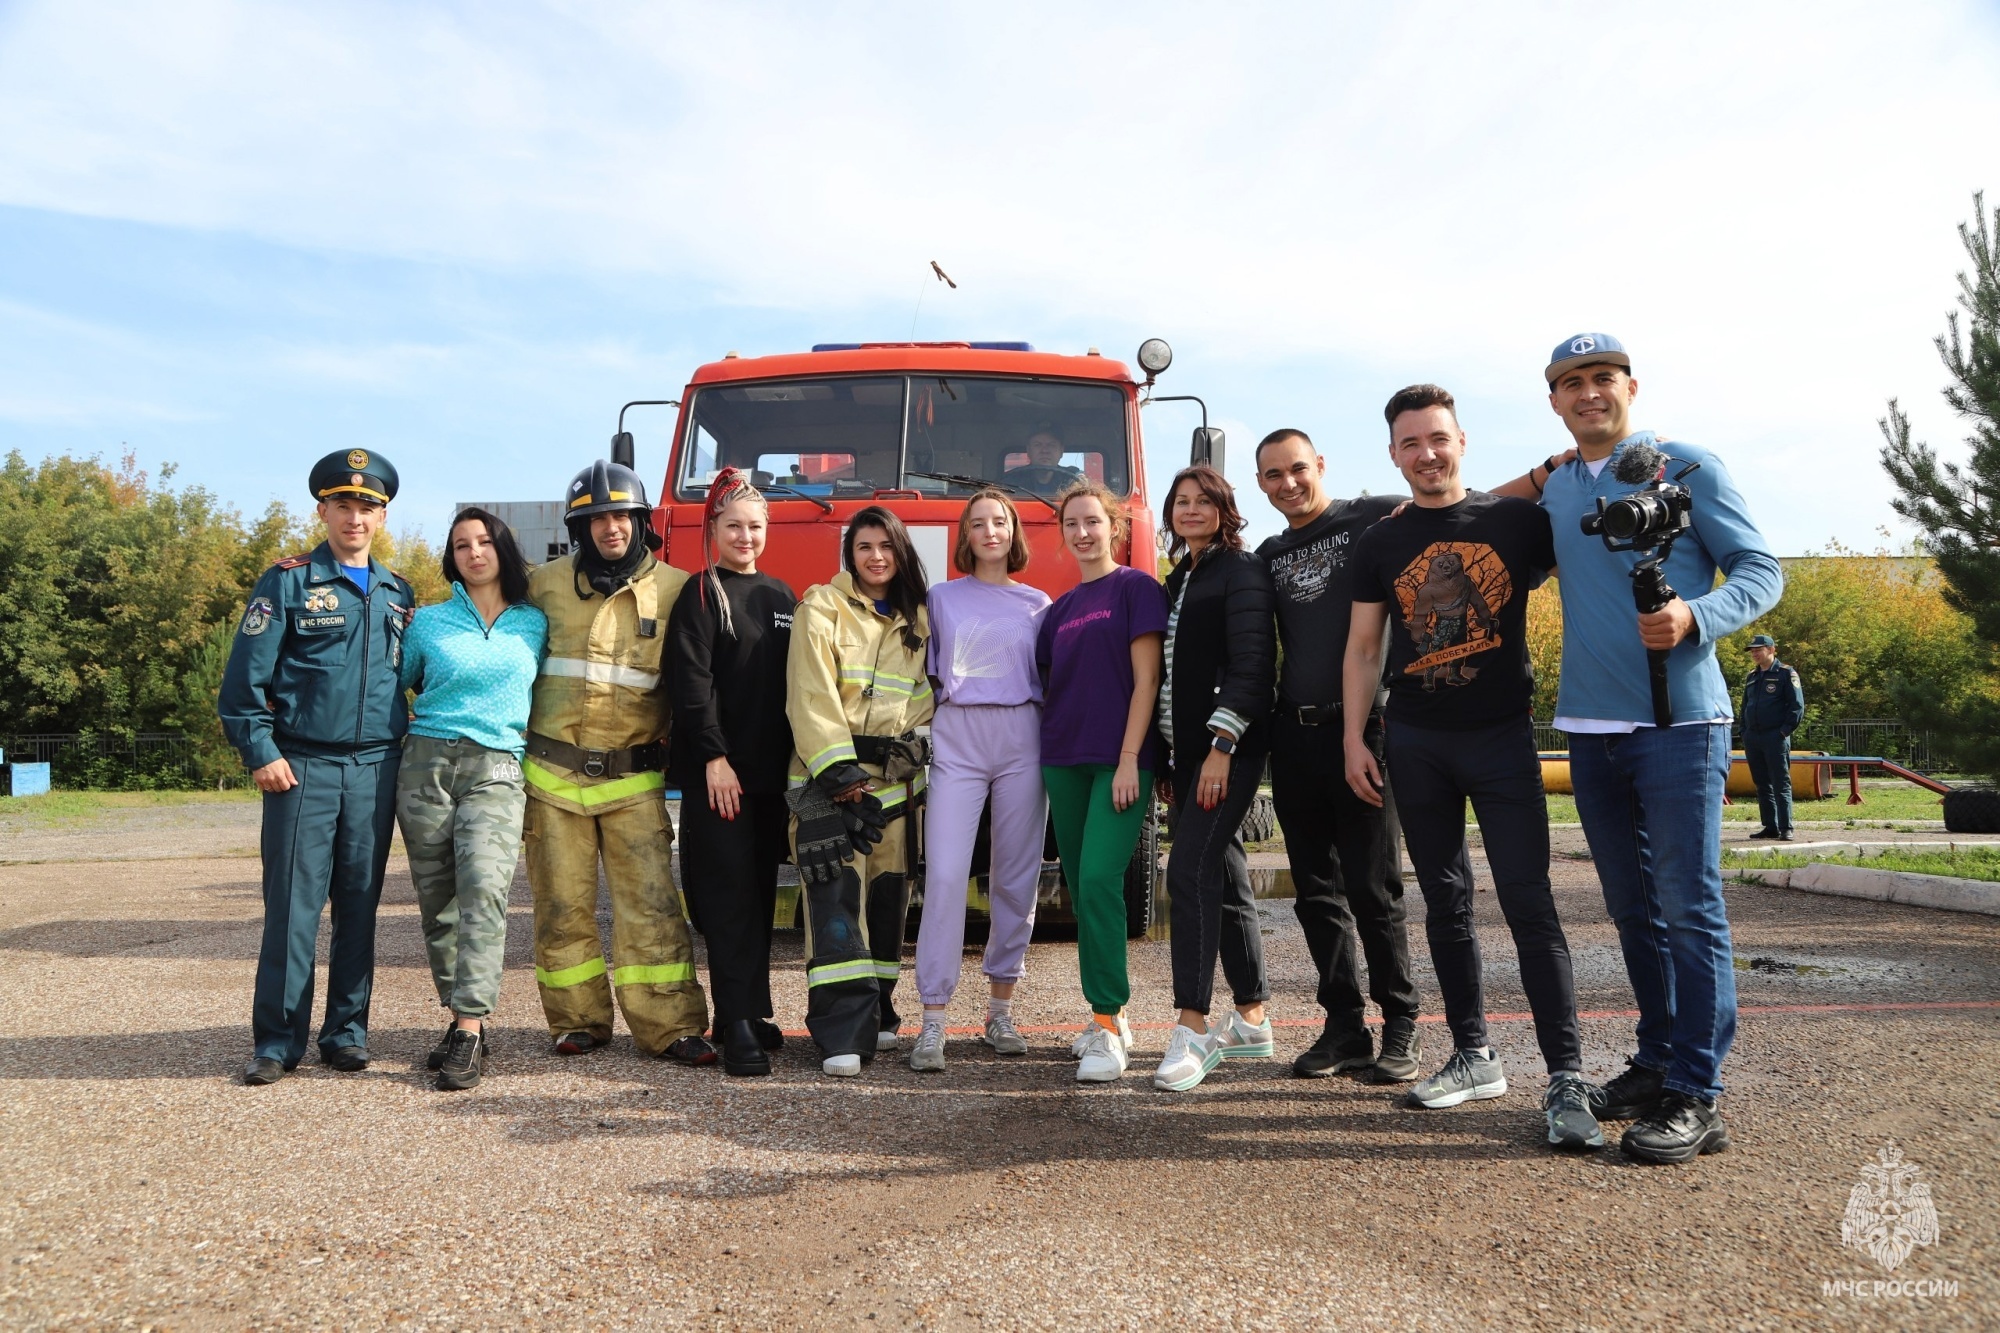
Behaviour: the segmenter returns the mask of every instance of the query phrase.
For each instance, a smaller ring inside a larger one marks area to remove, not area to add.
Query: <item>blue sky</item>
[[[1402,383],[1435,379],[1459,394],[1473,481],[1515,474],[1565,441],[1539,390],[1539,368],[1557,339],[1586,328],[1616,332],[1638,359],[1643,424],[1721,449],[1780,553],[1906,537],[1887,507],[1874,422],[1894,394],[1935,444],[1958,447],[1935,354],[1973,189],[2000,190],[2000,24],[1994,6],[1682,5],[1649,18],[1612,6],[1073,6],[153,5],[0,3],[0,451],[137,454],[254,511],[274,496],[303,505],[305,468],[324,451],[361,444],[394,457],[406,479],[394,523],[437,531],[459,498],[546,499],[604,446],[623,400],[674,396],[702,360],[907,335],[931,258],[961,284],[925,290],[916,336],[1006,338],[1127,357],[1144,336],[1166,336],[1178,353],[1162,391],[1200,393],[1231,437],[1232,476],[1247,486],[1249,446],[1275,425],[1303,426],[1323,445],[1339,492],[1394,490],[1378,407]],[[1155,478],[1183,459],[1192,407],[1148,409]],[[640,431],[642,471],[659,476],[663,442]],[[1254,494],[1245,505],[1260,532],[1275,524]]]

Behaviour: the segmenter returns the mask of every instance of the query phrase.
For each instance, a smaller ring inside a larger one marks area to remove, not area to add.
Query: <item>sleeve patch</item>
[[[273,605],[269,599],[259,596],[250,601],[240,627],[240,632],[247,636],[256,636],[264,633],[275,614]]]

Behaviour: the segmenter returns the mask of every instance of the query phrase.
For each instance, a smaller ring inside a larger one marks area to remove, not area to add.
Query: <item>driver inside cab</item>
[[[1001,480],[1042,493],[1054,494],[1082,476],[1080,470],[1063,464],[1064,442],[1053,429],[1042,427],[1033,432],[1024,444],[1029,463],[1004,471]]]

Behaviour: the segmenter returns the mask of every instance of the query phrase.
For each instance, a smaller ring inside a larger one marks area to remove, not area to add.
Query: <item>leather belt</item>
[[[617,778],[640,772],[660,771],[666,767],[666,747],[658,741],[623,749],[586,749],[536,733],[529,732],[526,748],[529,754],[593,778]]]
[[[1280,704],[1278,710],[1280,714],[1296,720],[1300,725],[1311,726],[1329,725],[1339,722],[1344,712],[1344,705],[1340,701],[1329,704],[1303,705]],[[1371,709],[1371,713],[1381,710],[1386,702],[1385,696],[1378,696]]]

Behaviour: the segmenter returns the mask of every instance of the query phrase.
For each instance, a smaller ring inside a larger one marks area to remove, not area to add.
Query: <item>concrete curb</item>
[[[1815,862],[1802,868],[1734,869],[1735,876],[1794,890],[1945,910],[2000,916],[2000,883]]]

